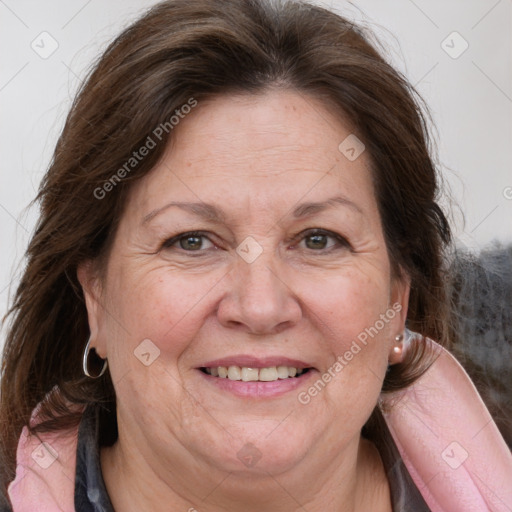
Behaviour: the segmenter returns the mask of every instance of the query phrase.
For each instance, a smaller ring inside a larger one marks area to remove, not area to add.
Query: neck
[[[149,460],[135,445],[126,443],[121,438],[111,447],[102,449],[101,456],[102,470],[108,492],[116,512],[180,510],[191,512],[222,512],[226,510],[242,510],[252,512],[268,509],[278,512],[297,512],[306,509],[311,512],[334,510],[341,512],[360,512],[370,510],[374,512],[391,512],[389,488],[380,456],[372,443],[363,439],[357,439],[342,454],[327,461],[325,457],[316,464],[304,460],[291,471],[272,476],[269,472],[243,475],[224,472],[200,465],[191,455],[164,469],[153,460]]]

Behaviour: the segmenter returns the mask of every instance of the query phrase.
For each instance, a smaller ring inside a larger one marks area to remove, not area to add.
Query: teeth
[[[278,366],[277,369],[277,377],[280,379],[284,379],[288,378],[288,367],[286,366]]]
[[[259,369],[255,368],[242,367],[241,372],[241,380],[246,382],[251,381],[258,381],[259,377]]]
[[[236,366],[230,366],[228,369],[228,378],[231,380],[241,380],[241,371],[240,367]]]
[[[259,371],[259,380],[265,382],[270,381],[274,381],[278,380],[278,375],[276,367],[271,367],[267,368],[261,368]]]
[[[251,381],[259,381],[266,382],[275,381],[279,379],[286,379],[290,377],[300,376],[304,371],[304,369],[298,369],[294,367],[280,366],[275,367],[259,368],[232,366],[227,367],[223,366],[206,368],[206,372],[213,376],[221,378],[228,378],[231,380],[248,382]]]

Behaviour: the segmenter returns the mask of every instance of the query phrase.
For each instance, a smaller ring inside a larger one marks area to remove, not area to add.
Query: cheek
[[[185,350],[201,326],[207,313],[206,308],[211,307],[211,291],[219,280],[218,276],[202,275],[189,276],[161,268],[152,270],[146,274],[142,272],[120,275],[116,280],[117,286],[112,286],[110,296],[116,300],[112,301],[111,330],[111,334],[108,341],[109,352],[114,358],[124,360],[122,364],[134,364],[132,359],[126,360],[143,341],[149,339],[172,366],[180,354]]]
[[[319,396],[317,403],[319,410],[331,410],[333,416],[341,415],[344,421],[354,421],[355,426],[365,421],[373,408],[380,392],[388,363],[389,340],[392,335],[398,314],[389,303],[390,285],[385,272],[365,273],[348,271],[336,278],[332,278],[325,282],[321,288],[315,287],[309,290],[307,306],[311,313],[310,317],[316,328],[322,335],[323,350],[326,355],[324,366],[319,370],[325,386],[320,382],[316,387],[317,391],[311,389],[312,395]],[[347,420],[347,410],[358,411]],[[304,402],[313,401],[312,396],[304,397]]]
[[[307,299],[306,306],[311,312],[311,318],[312,322],[318,321],[319,328],[330,333],[328,337],[337,353],[343,352],[349,348],[352,341],[360,338],[364,339],[364,334],[370,330],[373,334],[372,338],[385,338],[391,329],[392,321],[395,315],[393,310],[386,318],[386,312],[390,311],[390,285],[388,275],[383,271],[373,267],[372,272],[353,268],[341,271],[337,276],[330,276],[322,282],[313,286],[309,283],[303,282],[304,295]],[[385,322],[381,321],[382,314],[385,318]],[[374,333],[375,323],[378,332]]]

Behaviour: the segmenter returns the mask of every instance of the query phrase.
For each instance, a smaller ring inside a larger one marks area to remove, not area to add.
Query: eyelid
[[[215,246],[216,244],[212,241],[207,232],[201,231],[197,231],[191,230],[193,231],[188,231],[180,233],[167,239],[162,243],[161,248],[162,249],[170,248],[176,244],[180,240],[189,237],[201,237],[205,238],[210,241],[211,244]],[[193,251],[187,251],[181,248],[178,248],[185,252],[191,252],[189,253],[195,252],[199,253],[205,250]]]
[[[338,242],[339,245],[347,248],[352,250],[352,246],[346,238],[340,234],[323,228],[310,228],[303,230],[292,236],[292,241],[299,242],[303,240],[309,236],[320,235],[324,235],[334,239]],[[325,250],[314,251],[316,252],[327,252],[331,249],[327,249]]]
[[[340,246],[345,247],[352,250],[352,246],[344,236],[335,232],[322,228],[307,228],[291,236],[290,242],[300,242],[309,236],[320,235],[324,235],[337,241]],[[211,233],[203,231],[193,230],[180,233],[167,239],[162,243],[161,248],[163,249],[172,247],[183,238],[196,236],[206,238],[213,246],[217,247],[217,244],[210,238]],[[208,249],[203,249],[196,251],[189,251],[179,248],[181,251],[189,253],[200,253]],[[313,252],[328,252],[336,247],[330,247],[332,248],[315,251]]]

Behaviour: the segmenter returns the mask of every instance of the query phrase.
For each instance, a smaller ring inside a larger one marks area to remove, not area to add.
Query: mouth
[[[207,362],[197,368],[207,381],[221,391],[226,392],[245,398],[268,398],[281,396],[295,390],[300,386],[304,385],[317,370],[311,365],[303,361],[282,357],[268,357],[262,358],[245,355],[239,355]]]
[[[291,379],[295,379],[310,371],[313,368],[299,368],[292,366],[284,366],[284,365],[259,368],[244,366],[231,365],[229,366],[223,366],[201,367],[200,370],[204,373],[213,377],[235,381],[252,382],[271,382],[279,380]]]

